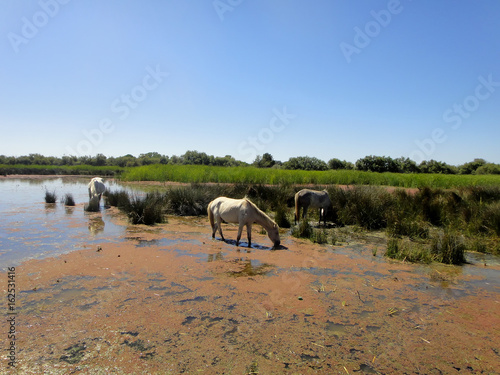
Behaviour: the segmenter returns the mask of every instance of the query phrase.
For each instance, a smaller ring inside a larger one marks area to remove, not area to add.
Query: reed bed
[[[428,174],[379,173],[354,170],[338,170],[316,171],[292,170],[269,168],[258,168],[249,166],[241,167],[227,167],[192,165],[170,165],[156,164],[125,169],[121,177],[124,181],[170,181],[188,183],[236,183],[274,185],[365,185],[392,186],[410,188],[421,188],[428,187],[445,189],[472,186],[500,186],[500,175],[462,175]]]
[[[459,264],[464,261],[463,252],[469,250],[500,254],[500,186],[472,186],[453,189],[427,188],[409,191],[405,189],[389,190],[383,187],[359,185],[346,187],[326,186],[333,204],[327,218],[332,225],[327,229],[311,227],[307,221],[301,220],[300,226],[294,226],[293,195],[301,188],[288,184],[276,185],[254,184],[192,184],[188,186],[171,187],[162,192],[148,193],[149,199],[129,198],[126,192],[108,192],[106,198],[110,205],[116,205],[122,208],[133,222],[152,224],[164,221],[165,215],[206,215],[208,203],[219,196],[238,198],[247,197],[270,215],[283,228],[292,227],[292,235],[320,243],[335,243],[336,239],[346,235],[335,230],[367,231],[376,230],[385,232],[388,239],[387,256],[403,260],[424,262],[437,261],[445,263]],[[315,223],[318,219],[316,210],[309,210],[309,220]],[[156,219],[148,219],[149,214]],[[120,199],[111,197],[121,195]],[[316,186],[319,190],[325,186]]]

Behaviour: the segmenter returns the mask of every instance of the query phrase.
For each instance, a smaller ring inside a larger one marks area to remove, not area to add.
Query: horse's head
[[[274,224],[271,228],[267,230],[268,234],[269,239],[270,238],[274,245],[274,247],[278,247],[280,244],[279,230],[279,226],[276,224]]]

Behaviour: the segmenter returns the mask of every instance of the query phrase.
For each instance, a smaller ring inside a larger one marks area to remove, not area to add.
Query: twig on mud
[[[420,338],[420,339],[429,344],[430,344],[430,341],[427,340],[421,337]]]
[[[349,372],[344,365],[343,367],[347,374],[349,374]]]
[[[358,290],[356,290],[357,295],[359,299],[363,304],[364,302],[361,298],[360,294]]]
[[[324,348],[326,348],[324,346],[313,342],[311,342],[311,344]]]
[[[390,308],[388,311],[389,316],[393,316],[395,314],[399,312],[399,310],[397,308],[393,307],[394,308]]]

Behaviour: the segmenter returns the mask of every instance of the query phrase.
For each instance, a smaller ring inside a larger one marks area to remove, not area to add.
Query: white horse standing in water
[[[99,205],[102,194],[105,192],[106,188],[101,177],[93,177],[88,185],[89,197],[89,204],[95,204]]]
[[[225,241],[222,231],[221,225],[223,221],[229,223],[238,223],[239,227],[237,237],[236,244],[238,247],[244,225],[247,227],[248,248],[251,246],[251,234],[252,224],[256,223],[262,226],[267,232],[268,236],[276,247],[280,245],[279,228],[277,224],[263,212],[253,203],[247,199],[235,199],[223,197],[219,197],[208,204],[208,215],[212,230],[212,238],[215,238],[215,234],[218,229],[223,241]]]
[[[322,216],[324,223],[326,227],[326,214],[332,204],[329,197],[327,190],[319,191],[307,189],[303,189],[295,194],[295,225],[299,219],[300,213],[300,209],[303,208],[303,213],[302,218],[305,219],[307,214],[308,207],[319,209],[319,223],[321,223]]]

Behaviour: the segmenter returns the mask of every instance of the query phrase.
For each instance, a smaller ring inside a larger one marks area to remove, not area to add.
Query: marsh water
[[[99,213],[85,212],[84,205],[88,200],[88,191],[87,186],[89,179],[85,177],[61,177],[59,178],[18,178],[0,179],[0,214],[2,218],[0,222],[0,269],[18,265],[24,260],[54,256],[83,248],[84,243],[95,243],[106,237],[112,241],[121,241],[125,232],[125,227],[114,224],[104,208]],[[55,192],[58,202],[51,204],[45,203],[45,191]],[[76,202],[76,206],[66,206],[61,202],[65,194],[71,194]],[[119,184],[109,180],[106,184],[112,188],[122,188]]]
[[[114,208],[92,213],[84,212],[84,204],[88,201],[87,178],[79,177],[31,178],[0,178],[0,268],[16,266],[20,314],[18,318],[20,359],[24,373],[40,373],[49,367],[53,373],[89,373],[104,368],[117,373],[198,373],[435,373],[491,371],[498,361],[500,270],[498,257],[468,253],[469,264],[462,266],[418,265],[388,260],[384,256],[384,243],[354,242],[342,246],[320,245],[292,238],[286,230],[281,232],[284,249],[273,251],[266,234],[255,233],[255,244],[250,248],[235,246],[236,227],[228,226],[225,231],[227,242],[212,240],[206,217],[169,217],[168,223],[152,227],[128,225],[125,217]],[[152,187],[124,184],[108,179],[107,188],[133,190],[138,193]],[[67,192],[73,195],[77,206],[67,208],[60,200]],[[45,204],[45,190],[56,192],[57,204]]]

